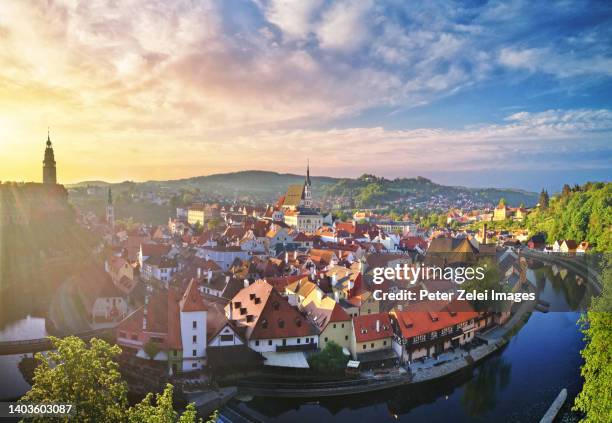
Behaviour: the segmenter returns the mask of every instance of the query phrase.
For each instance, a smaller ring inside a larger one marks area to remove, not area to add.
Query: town
[[[487,222],[517,221],[531,211],[523,207],[513,208],[501,203],[487,215],[450,210],[447,225],[427,227],[419,223],[358,211],[346,222],[322,210],[315,202],[309,164],[302,183],[288,186],[275,204],[197,203],[177,208],[165,225],[153,225],[117,219],[112,188],[106,189],[104,214],[77,211],[78,224],[94,236],[96,263],[83,277],[71,279],[67,292],[75,292],[86,330],[110,331],[122,351],[120,363],[132,386],[145,391],[159,390],[161,381],[172,381],[206,410],[207,393],[218,391],[240,379],[253,380],[303,377],[308,374],[345,379],[361,378],[381,383],[400,380],[408,383],[439,378],[457,369],[469,357],[472,362],[482,359],[507,342],[505,336],[535,304],[536,295],[527,280],[522,247],[543,253],[547,249],[582,255],[589,245],[564,239],[548,247],[539,233],[528,238],[525,229],[512,232],[487,229]],[[491,295],[503,305],[477,310],[473,301],[487,301],[487,293],[458,289],[464,281],[428,275],[424,266],[443,266],[459,277],[468,273],[486,278],[481,264],[491,264],[500,272]],[[42,188],[55,189],[57,169],[49,136],[46,143]],[[325,352],[337,354],[340,365],[332,369],[319,363]],[[469,225],[474,220],[463,216],[475,216],[482,225],[475,231]],[[460,228],[449,225],[455,219],[466,220]],[[515,304],[519,298],[532,303]]]

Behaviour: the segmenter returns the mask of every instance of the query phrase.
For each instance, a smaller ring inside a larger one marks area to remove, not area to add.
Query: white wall
[[[269,339],[249,340],[249,347],[254,350],[260,352],[272,352],[276,351],[276,346],[283,346],[283,339],[287,340],[285,346],[302,345],[309,345],[306,338],[310,338],[312,339],[311,343],[314,343],[318,345],[318,335],[310,335],[312,336],[305,337],[283,338]],[[260,343],[257,346],[257,340]]]
[[[203,367],[205,363],[207,338],[206,333],[207,311],[198,311],[196,312],[180,312],[180,318],[181,334],[183,350],[183,371],[186,372],[199,369]],[[196,323],[196,329],[192,328],[194,320]],[[194,334],[196,337],[196,343],[192,342]],[[196,350],[196,357],[193,356],[193,350]]]

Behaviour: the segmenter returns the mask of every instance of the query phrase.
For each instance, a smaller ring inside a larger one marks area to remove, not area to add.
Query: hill
[[[399,178],[390,180],[372,175],[363,175],[358,178],[337,178],[322,176],[311,177],[315,198],[329,200],[339,197],[346,197],[354,200],[354,205],[358,207],[372,207],[378,204],[395,203],[405,198],[415,202],[428,200],[433,196],[440,196],[450,200],[461,199],[479,204],[486,203],[496,204],[502,196],[511,206],[523,203],[528,206],[533,205],[537,202],[537,193],[512,189],[451,187],[437,184],[423,177],[409,178]],[[162,181],[149,181],[138,183],[128,181],[112,185],[113,189],[145,192],[149,191],[182,190],[229,198],[244,196],[252,196],[263,202],[273,202],[286,191],[288,185],[304,183],[304,175],[272,172],[268,171],[249,170],[244,171],[187,178],[183,179]],[[90,185],[106,186],[106,183],[89,182]],[[82,187],[88,183],[75,184]]]

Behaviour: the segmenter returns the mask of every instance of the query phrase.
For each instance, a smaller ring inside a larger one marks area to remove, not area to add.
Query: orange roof
[[[392,315],[397,322],[402,334],[402,338],[412,338],[412,337],[425,334],[468,321],[477,317],[478,313],[473,310],[467,301],[454,301],[438,311],[428,310],[421,310],[417,311],[413,310],[401,311],[393,310]],[[435,310],[437,308],[433,302],[427,302],[428,306],[422,308],[431,308]]]

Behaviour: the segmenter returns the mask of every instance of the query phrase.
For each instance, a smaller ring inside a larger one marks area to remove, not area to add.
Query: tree
[[[144,351],[150,359],[150,360],[154,360],[160,350],[160,348],[158,344],[149,340],[148,342],[144,344],[143,349]]]
[[[308,361],[310,366],[314,371],[319,373],[334,374],[342,372],[346,367],[349,358],[343,353],[342,347],[331,340],[322,351],[309,357]]]
[[[549,196],[547,191],[543,189],[542,190],[540,194],[538,202],[540,209],[545,210],[549,207]]]
[[[568,184],[564,184],[564,187],[563,185],[561,196],[565,198],[566,197],[568,197],[571,193],[571,188]]]
[[[118,346],[112,346],[102,340],[92,338],[89,349],[80,338],[72,336],[62,339],[51,337],[54,350],[50,351],[45,355],[37,353],[36,358],[39,363],[34,372],[33,386],[22,398],[22,402],[45,403],[69,403],[74,405],[75,413],[69,419],[81,422],[123,422],[127,405],[127,387],[119,372],[119,365],[113,360],[122,352]],[[32,420],[36,422],[49,421],[41,417]]]
[[[604,263],[605,267],[602,273],[602,280],[603,288],[601,296],[593,298],[588,312],[581,317],[582,328],[587,343],[581,354],[585,361],[581,369],[581,374],[585,380],[582,390],[576,398],[573,409],[585,413],[584,422],[600,422],[609,421],[612,404],[612,350],[609,345],[612,338],[612,259],[608,258]]]
[[[484,276],[481,280],[474,278],[463,283],[461,289],[466,291],[487,292],[491,293],[491,290],[502,291],[504,287],[500,286],[501,277],[499,269],[496,264],[492,259],[487,258],[479,260],[476,266],[484,268]],[[497,305],[495,301],[491,300],[491,295],[489,295],[487,300],[476,300],[470,301],[475,310],[480,311],[487,310],[491,305],[496,306]]]
[[[122,352],[119,347],[95,338],[91,340],[89,348],[80,338],[72,336],[61,339],[52,337],[53,350],[44,355],[40,353],[36,354],[36,359],[40,364],[35,368],[32,388],[22,397],[21,402],[46,403],[69,403],[74,405],[74,413],[66,418],[32,418],[33,422],[64,421],[116,423],[122,422],[193,423],[197,421],[194,404],[189,404],[183,414],[179,416],[173,409],[173,388],[171,384],[166,385],[163,394],[156,394],[156,404],[152,405],[153,394],[149,393],[141,403],[128,409],[127,386],[120,376],[118,363],[114,359]]]
[[[148,393],[144,399],[140,403],[133,407],[128,412],[128,423],[139,423],[143,422],[152,423],[172,423],[176,422],[181,423],[202,422],[202,419],[196,419],[196,410],[194,404],[190,403],[180,417],[173,407],[173,386],[170,384],[166,384],[164,392],[155,394],[155,406],[153,403],[154,394]]]

